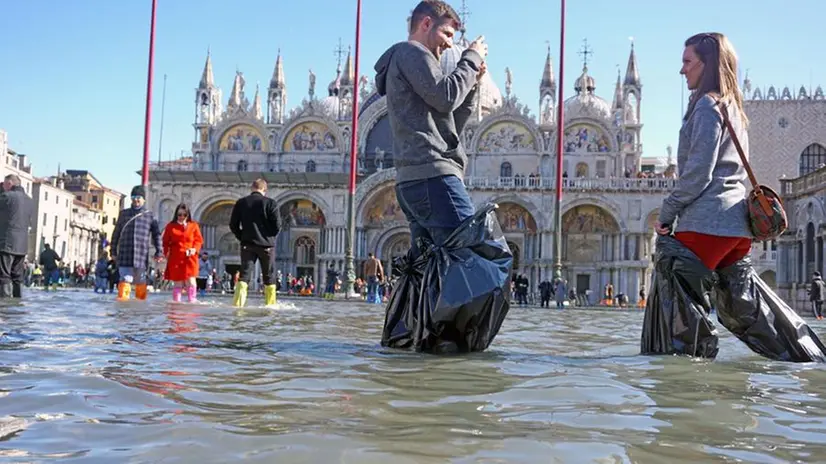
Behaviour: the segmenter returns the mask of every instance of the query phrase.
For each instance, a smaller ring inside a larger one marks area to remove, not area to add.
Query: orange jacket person
[[[199,270],[199,254],[203,241],[199,225],[192,220],[188,205],[181,203],[176,208],[175,218],[165,227],[162,240],[164,253],[167,259],[167,264],[164,274],[165,279],[173,282],[173,301],[181,302],[182,288],[186,287],[189,302],[196,302],[196,280]]]

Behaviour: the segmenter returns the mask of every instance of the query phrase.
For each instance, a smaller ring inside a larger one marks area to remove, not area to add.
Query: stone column
[[[629,303],[633,304],[637,302],[639,298],[640,280],[641,269],[635,268],[630,270],[631,273],[630,278],[630,287],[628,291]]]

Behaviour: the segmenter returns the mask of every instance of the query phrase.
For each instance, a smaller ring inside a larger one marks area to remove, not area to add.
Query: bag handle
[[[758,182],[736,134],[730,121],[726,105],[722,104],[722,102],[718,102],[720,107],[723,120],[725,126],[728,131],[733,142],[753,188],[753,192],[766,215],[773,215],[773,210],[772,206],[764,194],[762,187]]]

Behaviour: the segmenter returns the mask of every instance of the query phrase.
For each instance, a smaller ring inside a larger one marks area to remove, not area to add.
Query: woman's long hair
[[[178,219],[177,215],[178,215],[179,211],[184,211],[186,214],[186,222],[192,222],[191,212],[188,207],[185,203],[180,203],[175,209],[173,214],[172,223],[176,223]]]
[[[739,88],[737,75],[738,61],[735,49],[726,36],[721,33],[714,32],[696,34],[685,41],[685,47],[693,46],[695,53],[704,65],[704,69],[698,88],[694,90],[690,98],[688,108],[684,118],[688,119],[694,109],[696,102],[706,94],[710,94],[729,107],[734,107],[739,113],[744,127],[748,127],[748,119],[744,111],[743,96]]]

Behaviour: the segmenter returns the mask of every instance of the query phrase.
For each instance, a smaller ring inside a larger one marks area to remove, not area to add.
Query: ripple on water
[[[820,365],[791,365],[763,360],[727,334],[721,342],[721,357],[714,362],[672,357],[638,357],[641,312],[567,311],[514,308],[490,351],[464,356],[436,357],[380,348],[383,307],[358,303],[282,299],[277,308],[231,308],[223,297],[196,305],[172,305],[156,294],[146,303],[117,304],[108,297],[78,292],[28,293],[25,305],[0,307],[0,426],[12,431],[0,439],[0,457],[11,459],[82,458],[113,462],[129,460],[292,462],[400,463],[599,462],[704,462],[723,460],[759,462],[817,461],[826,459],[826,370]]]

